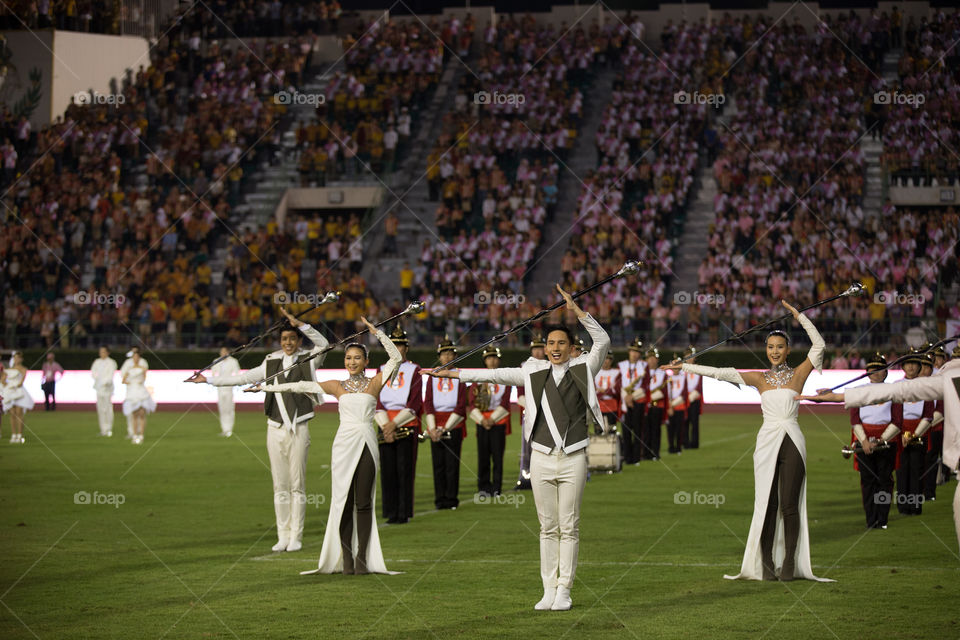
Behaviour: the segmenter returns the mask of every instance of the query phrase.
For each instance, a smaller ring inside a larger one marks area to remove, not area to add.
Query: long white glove
[[[819,332],[814,325],[802,312],[799,316],[799,322],[806,332],[811,342],[811,347],[807,356],[817,371],[822,372],[824,349],[825,351],[825,342]]]
[[[723,381],[730,382],[736,384],[746,384],[738,370],[734,368],[718,368],[700,365],[685,363],[682,367],[683,371],[693,373]]]

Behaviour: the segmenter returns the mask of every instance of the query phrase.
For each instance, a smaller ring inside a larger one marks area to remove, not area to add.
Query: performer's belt
[[[862,425],[864,432],[868,439],[872,437],[880,440],[883,434],[889,425],[887,424],[873,424],[863,423]]]
[[[510,422],[510,416],[508,412],[508,415],[503,418],[499,421],[494,424],[496,425],[508,425]],[[491,418],[493,411],[490,411],[483,411],[481,412],[484,418]]]
[[[449,430],[443,432],[441,439],[451,439],[452,437],[456,437],[460,438],[464,432],[466,421],[462,419],[459,424],[453,427]],[[434,413],[436,422],[437,428],[442,430],[449,418],[454,412],[450,411],[439,411]]]

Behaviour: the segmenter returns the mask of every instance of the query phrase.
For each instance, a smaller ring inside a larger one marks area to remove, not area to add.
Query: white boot
[[[302,549],[302,542],[298,540],[291,540],[286,547],[286,552],[293,552],[298,551]]]
[[[572,607],[572,602],[569,588],[564,586],[558,586],[556,590],[556,596],[550,608],[555,611],[564,610],[568,610]]]
[[[276,544],[272,546],[272,551],[278,552],[279,551],[286,551],[290,541],[284,538],[280,538]]]
[[[543,597],[535,606],[535,610],[550,610],[556,596],[557,589],[554,587],[549,588],[545,587]]]

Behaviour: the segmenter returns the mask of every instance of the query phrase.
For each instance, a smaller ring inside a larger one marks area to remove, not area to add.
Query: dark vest
[[[534,387],[541,391],[534,394],[537,405],[537,414],[532,433],[532,441],[552,449],[556,446],[552,436],[544,413],[546,409],[542,399],[545,395],[553,410],[553,416],[559,432],[561,441],[565,446],[580,442],[589,438],[586,417],[588,406],[586,396],[585,365],[577,365],[569,369],[558,386],[554,381],[551,368],[534,373],[531,378]]]
[[[312,415],[314,403],[312,396],[300,393],[285,392],[280,394],[289,417],[293,419],[294,415],[301,417]],[[285,374],[273,378],[270,382],[276,384],[287,382],[310,381],[312,377],[309,361],[305,361],[292,368]],[[279,423],[284,423],[276,393],[268,392],[264,402],[264,412],[267,417]],[[268,380],[282,369],[282,357],[266,359],[266,372]]]

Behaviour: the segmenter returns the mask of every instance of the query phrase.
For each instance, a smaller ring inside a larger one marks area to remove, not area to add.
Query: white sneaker
[[[556,590],[556,597],[550,608],[555,611],[564,610],[569,610],[572,605],[569,588],[562,586],[558,586]]]
[[[289,544],[289,541],[285,539],[281,539],[272,547],[272,551],[278,552],[281,551],[286,551]]]
[[[232,431],[230,432],[221,432],[221,434],[219,434],[220,437],[229,438],[232,436]]]
[[[298,551],[302,549],[302,542],[297,540],[292,540],[286,547],[286,552],[293,552]]]
[[[11,434],[10,441],[11,444],[13,444],[18,442],[16,434]]]
[[[535,606],[535,610],[550,610],[555,599],[557,590],[556,588],[545,588],[543,597]]]

